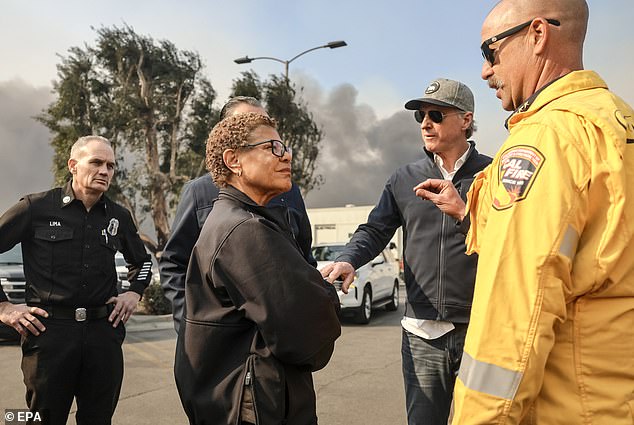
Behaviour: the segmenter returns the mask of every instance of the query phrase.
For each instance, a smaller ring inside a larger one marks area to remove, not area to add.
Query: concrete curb
[[[126,332],[140,332],[158,330],[174,329],[174,324],[172,314],[160,315],[145,315],[133,314],[126,324]]]

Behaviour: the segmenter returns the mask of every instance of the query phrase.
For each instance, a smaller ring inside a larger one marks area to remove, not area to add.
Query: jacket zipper
[[[444,252],[445,239],[446,215],[442,212],[441,230],[440,239],[439,262],[437,297],[437,302],[438,320],[444,319],[441,308],[442,308],[444,296],[443,287],[443,281],[445,258]]]
[[[291,234],[292,238],[298,248],[299,244],[293,231],[293,227],[291,222],[290,211],[288,206],[285,206],[286,210],[285,219],[286,217],[286,223],[288,224],[288,228]],[[301,253],[301,248],[300,251]]]
[[[245,389],[246,391],[250,391],[253,405],[253,409],[255,420],[256,425],[260,423],[258,415],[257,406],[254,388],[254,377],[251,370],[253,366],[252,359],[247,360],[247,367],[248,369],[246,374],[244,383],[246,388]]]

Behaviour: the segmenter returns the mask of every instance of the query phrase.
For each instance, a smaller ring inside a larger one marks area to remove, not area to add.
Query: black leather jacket
[[[222,189],[194,248],[186,280],[185,315],[178,336],[175,366],[175,377],[183,406],[192,424],[238,424],[243,391],[252,391],[258,424],[317,424],[314,391],[311,372],[323,368],[329,360],[340,332],[337,312],[339,301],[333,286],[326,283],[316,269],[305,261],[289,227],[286,207],[260,207],[234,187]]]
[[[356,269],[371,260],[385,247],[399,227],[403,226],[404,247],[403,256],[405,281],[407,293],[406,316],[415,318],[448,321],[458,323],[468,323],[473,295],[477,262],[477,255],[466,256],[465,236],[453,219],[440,211],[432,202],[422,200],[415,195],[413,187],[429,178],[442,179],[442,174],[434,162],[432,153],[427,152],[421,160],[401,167],[389,178],[379,201],[368,217],[368,222],[358,227],[344,251],[336,260],[350,262]],[[491,162],[491,158],[478,153],[471,141],[471,149],[467,159],[452,180],[464,200],[476,173],[482,170]]]
[[[171,231],[171,235],[165,246],[159,261],[159,267],[162,285],[166,296],[171,302],[175,329],[178,331],[183,313],[183,307],[185,295],[185,279],[187,268],[194,245],[218,195],[218,189],[213,182],[210,174],[206,174],[189,182],[184,186]],[[280,195],[272,199],[269,205],[279,205],[287,207],[291,218],[291,228],[306,260],[316,268],[317,264],[311,253],[312,238],[311,233],[311,227],[302,197],[297,185],[293,184],[291,191]]]

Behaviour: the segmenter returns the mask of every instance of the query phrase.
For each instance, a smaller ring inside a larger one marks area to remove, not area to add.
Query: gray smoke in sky
[[[299,84],[304,87],[302,96],[318,125],[323,129],[325,136],[318,161],[317,172],[323,176],[324,182],[318,190],[314,190],[306,196],[307,207],[320,207],[343,206],[347,204],[368,205],[376,202],[388,177],[399,166],[420,158],[422,154],[420,131],[409,112],[402,111],[384,119],[378,119],[372,107],[357,102],[357,91],[352,85],[344,84],[326,92],[313,81],[307,80]],[[49,144],[51,136],[47,129],[33,118],[54,100],[49,87],[35,88],[19,80],[0,82],[0,138],[3,150],[0,160],[0,211],[4,211],[18,200],[23,194],[45,190],[51,187],[53,180],[51,169],[53,151]]]
[[[414,120],[412,114],[404,110],[384,119],[378,119],[370,106],[357,103],[357,90],[351,85],[345,84],[335,88],[325,96],[319,87],[306,87],[302,96],[318,125],[323,129],[325,136],[322,142],[316,173],[323,175],[324,182],[319,188],[308,193],[306,199],[307,207],[328,207],[343,206],[347,204],[364,205],[376,204],[387,179],[398,167],[421,158],[423,154],[420,128]]]
[[[0,82],[0,145],[2,149],[0,157],[0,214],[16,202],[23,194],[42,191],[50,188],[53,182],[53,177],[51,172],[53,149],[49,144],[50,136],[48,129],[32,118],[37,115],[53,100],[50,87],[33,87],[19,80]]]

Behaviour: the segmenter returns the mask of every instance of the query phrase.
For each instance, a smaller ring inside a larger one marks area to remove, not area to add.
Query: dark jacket
[[[45,306],[92,307],[104,305],[109,298],[117,295],[117,277],[114,258],[116,252],[121,251],[129,265],[130,289],[141,296],[151,280],[151,259],[140,238],[129,211],[103,195],[88,212],[83,203],[74,197],[71,181],[64,186],[40,193],[27,195],[0,217],[0,252],[4,252],[21,242],[24,261],[24,271],[27,283],[25,296],[27,304]],[[0,302],[7,300],[0,286]]]
[[[368,222],[358,227],[344,251],[336,260],[350,262],[356,269],[377,256],[391,239],[398,227],[403,226],[404,247],[403,256],[405,281],[407,293],[407,316],[422,319],[440,320],[468,324],[473,294],[477,261],[477,255],[466,256],[465,236],[454,220],[440,211],[432,202],[422,200],[415,195],[413,187],[429,178],[442,179],[442,174],[434,162],[432,153],[426,151],[426,155],[418,161],[401,167],[389,178],[379,201],[368,217]],[[474,143],[470,142],[472,146],[466,161],[454,176],[453,182],[464,200],[476,173],[482,170],[491,162],[491,158],[478,153]]]
[[[286,207],[260,207],[240,191],[230,187],[222,190],[193,250],[186,281],[186,304],[184,320],[180,328],[176,351],[175,374],[180,397],[191,424],[238,424],[243,390],[253,391],[259,425],[280,424],[307,425],[316,423],[315,397],[311,372],[323,368],[330,358],[340,329],[337,313],[339,302],[334,288],[326,283],[316,269],[305,261],[290,230]]]
[[[172,303],[172,310],[175,327],[177,331],[183,314],[183,307],[185,295],[185,277],[191,253],[195,243],[218,195],[218,189],[213,182],[210,173],[191,181],[184,186],[174,220],[170,237],[163,250],[159,263],[161,282],[166,296]],[[316,267],[317,264],[311,253],[312,240],[310,223],[306,212],[305,205],[298,187],[294,183],[291,190],[272,199],[269,205],[278,205],[287,206],[289,211],[293,233],[307,261]]]

